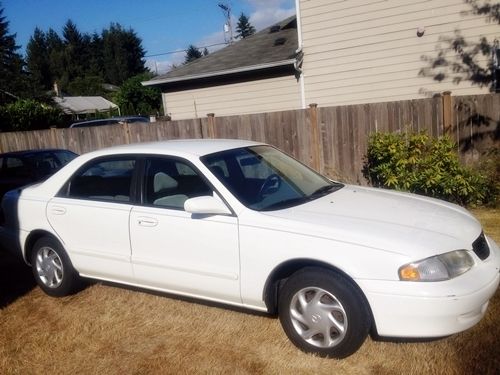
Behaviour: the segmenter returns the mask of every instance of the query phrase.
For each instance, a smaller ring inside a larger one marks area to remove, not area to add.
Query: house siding
[[[162,94],[165,113],[170,115],[173,120],[177,120],[204,117],[209,113],[214,113],[218,116],[223,116],[289,110],[300,108],[300,87],[296,78],[292,75],[263,79],[246,82],[173,92],[166,92]]]
[[[439,82],[418,73],[428,65],[421,56],[436,57],[440,45],[444,46],[442,38],[454,36],[456,29],[468,40],[477,41],[484,36],[490,41],[500,38],[500,26],[494,22],[489,23],[484,16],[466,15],[470,8],[463,0],[351,0],[347,1],[329,0],[300,0],[300,17],[304,55],[303,70],[306,103],[315,103],[324,106],[424,98],[445,91],[452,91],[453,95],[466,95],[486,93],[488,88],[475,86],[466,80],[456,85],[451,77]],[[416,35],[418,27],[425,27],[425,33],[421,38]],[[487,56],[481,61],[486,63]]]

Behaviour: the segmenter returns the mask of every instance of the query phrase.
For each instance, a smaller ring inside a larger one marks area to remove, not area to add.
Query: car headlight
[[[404,265],[399,268],[399,274],[400,280],[407,281],[439,281],[448,280],[458,276],[468,271],[474,264],[474,260],[473,259],[467,250],[457,250],[451,252],[431,257]]]

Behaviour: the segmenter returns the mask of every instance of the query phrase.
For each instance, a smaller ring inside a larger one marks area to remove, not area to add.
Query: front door
[[[169,291],[186,295],[203,297],[211,300],[240,303],[238,224],[236,216],[226,215],[196,216],[184,211],[184,201],[192,197],[216,194],[195,168],[184,160],[175,158],[147,158],[144,168],[143,205],[133,207],[130,218],[130,227],[133,270],[138,283]]]

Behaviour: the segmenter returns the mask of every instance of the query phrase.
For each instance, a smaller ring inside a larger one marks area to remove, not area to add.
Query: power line
[[[154,57],[178,53],[187,52],[187,49],[180,49],[182,50],[178,50],[170,51],[166,52],[157,54],[146,55],[143,57]],[[225,45],[229,44],[225,42],[223,43],[218,43],[204,46],[196,47],[198,49],[202,49],[217,46],[221,45]]]

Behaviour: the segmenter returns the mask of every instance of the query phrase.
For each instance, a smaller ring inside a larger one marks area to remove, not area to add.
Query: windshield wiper
[[[329,193],[336,191],[342,188],[345,185],[338,183],[333,183],[330,185],[326,185],[319,188],[310,195],[310,197],[316,197],[326,195]]]
[[[306,196],[302,197],[293,198],[277,202],[265,207],[261,208],[260,211],[266,211],[280,209],[288,208],[301,204],[310,200],[310,198]]]

